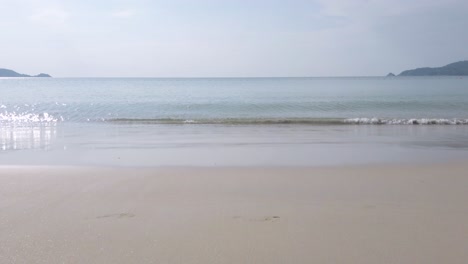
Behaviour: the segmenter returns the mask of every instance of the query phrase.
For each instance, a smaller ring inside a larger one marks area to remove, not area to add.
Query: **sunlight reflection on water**
[[[13,150],[36,149],[49,150],[52,142],[57,136],[57,129],[56,124],[26,124],[22,125],[4,125],[0,126],[0,148],[3,150]]]

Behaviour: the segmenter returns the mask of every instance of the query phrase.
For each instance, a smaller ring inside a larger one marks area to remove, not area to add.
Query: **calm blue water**
[[[107,165],[150,166],[179,165],[202,166],[256,166],[271,165],[300,166],[408,162],[431,162],[453,160],[467,160],[468,154],[468,78],[455,77],[391,78],[272,78],[206,79],[55,79],[0,79],[0,164],[71,165]]]
[[[298,122],[302,123],[327,122],[340,123],[346,121],[352,123],[468,123],[468,78],[452,77],[416,78],[285,78],[229,79],[0,79],[0,122],[87,122],[110,121],[149,121],[157,123],[179,122],[212,123]],[[419,119],[414,122],[406,122],[410,119]]]

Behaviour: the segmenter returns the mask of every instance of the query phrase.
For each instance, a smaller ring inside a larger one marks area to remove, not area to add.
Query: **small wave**
[[[260,125],[291,124],[314,125],[468,125],[468,119],[438,119],[430,118],[408,119],[393,119],[371,118],[301,118],[265,119],[234,118],[218,119],[173,119],[169,118],[165,119],[141,119],[120,118],[116,119],[108,119],[104,121],[115,123],[131,123],[154,124],[209,124],[232,125]]]
[[[425,118],[401,119],[392,119],[370,118],[350,118],[343,121],[348,124],[364,124],[375,125],[373,124],[380,125],[468,125],[468,119],[459,119],[455,118],[451,119],[447,119]]]
[[[40,114],[26,113],[4,112],[6,113],[0,113],[0,123],[11,123],[15,124],[20,123],[54,123],[58,121],[59,119],[45,112]]]
[[[196,124],[241,125],[280,125],[284,124],[299,125],[468,125],[468,119],[453,118],[449,119],[439,118],[412,118],[408,119],[386,118],[379,118],[376,117],[372,118],[222,118],[188,119],[167,118],[145,119],[134,118],[96,119],[94,121],[100,122],[146,124]],[[56,123],[65,120],[60,116],[56,117],[46,112],[42,113],[27,113],[5,112],[0,114],[0,123],[22,124],[35,123]],[[93,119],[86,119],[91,122]]]
[[[242,118],[235,118],[193,119],[174,119],[170,118],[162,119],[142,119],[120,118],[115,119],[107,119],[106,122],[121,123],[137,123],[160,124],[213,124],[236,125],[252,125],[259,124],[257,125],[268,124],[311,124],[309,125],[318,124],[316,125],[323,124],[323,125],[330,124],[344,124],[344,119],[313,118],[279,118],[277,119],[273,118],[269,119]]]

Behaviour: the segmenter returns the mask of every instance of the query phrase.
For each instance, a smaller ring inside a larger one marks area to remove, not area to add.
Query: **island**
[[[33,75],[33,76],[25,74],[21,74],[14,71],[13,70],[5,69],[0,68],[0,77],[51,77],[49,74],[41,73],[37,75]]]
[[[398,76],[468,76],[468,62],[466,59],[465,61],[461,61],[449,64],[445,66],[432,68],[428,67],[414,69],[410,70],[406,70],[400,73]]]

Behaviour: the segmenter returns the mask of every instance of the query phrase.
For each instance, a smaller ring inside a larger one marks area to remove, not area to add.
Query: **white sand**
[[[130,169],[23,167],[0,167],[0,263],[330,263],[399,263],[468,264],[468,165],[447,165],[422,167],[283,168],[178,168]]]

